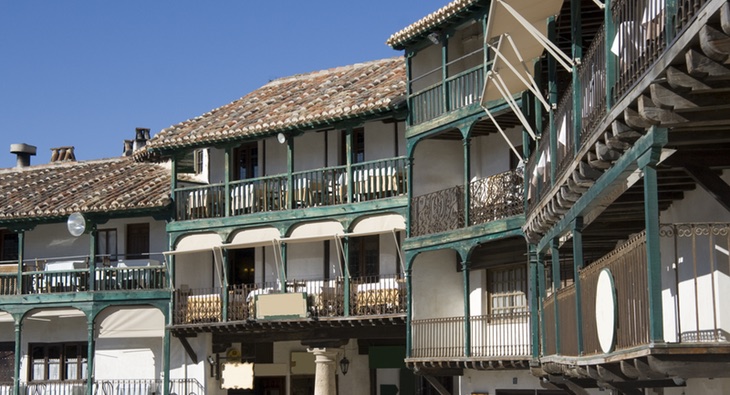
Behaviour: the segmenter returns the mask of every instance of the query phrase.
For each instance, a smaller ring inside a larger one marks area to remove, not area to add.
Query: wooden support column
[[[223,280],[223,284],[221,284],[222,292],[222,310],[221,315],[223,323],[228,321],[228,316],[229,294],[228,290],[229,286],[229,276],[228,269],[229,271],[228,256],[228,249],[221,249],[222,262],[221,261]]]
[[[558,246],[558,240],[553,240],[551,244],[551,256],[553,288],[553,303],[554,309],[555,331],[555,340],[556,354],[561,355],[560,323],[560,312],[557,294],[561,284],[560,261]]]
[[[407,142],[407,152],[408,154],[406,166],[406,177],[407,189],[406,193],[408,205],[409,208],[406,212],[406,238],[411,237],[411,225],[413,220],[412,215],[412,210],[411,210],[413,199],[413,161],[414,163],[413,154],[413,145]]]
[[[557,76],[557,60],[552,56],[547,56],[548,78],[548,101],[551,106],[549,116],[549,155],[550,167],[545,170],[550,172],[550,184],[544,187],[549,188],[554,185],[557,171],[557,130],[555,116],[555,108],[559,99],[558,95]],[[555,17],[550,17],[548,20],[547,34],[550,41],[554,43],[557,41],[557,36],[555,24]]]
[[[93,395],[94,385],[94,378],[95,350],[94,327],[94,314],[90,312],[87,318],[87,352],[86,393],[88,395]]]
[[[345,131],[346,151],[346,167],[347,179],[347,202],[352,204],[353,200],[353,186],[354,182],[352,169],[353,145],[352,137],[353,132],[353,128],[350,126],[348,126]]]
[[[538,351],[539,349],[539,344],[546,344],[549,339],[544,338],[545,334],[545,327],[544,306],[544,300],[546,296],[546,289],[544,255],[540,252],[536,250],[537,269],[538,289],[538,298],[539,304],[538,306],[540,318],[539,323],[539,332],[543,338],[541,342],[537,345]]]
[[[471,157],[471,139],[467,137],[463,139],[464,172],[464,202],[463,200],[464,208],[464,221],[465,227],[471,226],[470,219],[470,206],[471,196],[470,191]]]
[[[576,328],[576,332],[578,348],[578,355],[583,355],[583,336],[582,313],[581,284],[579,272],[583,267],[584,262],[583,253],[583,243],[582,239],[583,225],[583,217],[577,217],[573,223],[572,237],[573,241],[573,273],[575,292],[576,316],[577,327]]]
[[[163,348],[162,352],[163,364],[163,395],[170,395],[170,371],[171,363],[170,365],[171,342],[171,333],[169,328],[165,328],[163,338]],[[171,322],[171,310],[163,311],[166,322]]]
[[[21,295],[23,291],[23,279],[22,275],[23,267],[24,255],[25,235],[25,231],[21,230],[17,231],[18,237],[18,262],[16,282],[16,291],[17,295]]]
[[[91,222],[90,227],[89,233],[90,239],[88,268],[89,272],[88,286],[90,291],[96,291],[96,286],[95,281],[96,277],[95,273],[96,269],[96,244],[98,232],[96,223]]]
[[[294,181],[293,177],[294,161],[294,140],[293,136],[287,136],[286,143],[287,141],[287,192],[288,190],[286,207],[290,209],[294,208],[296,203],[294,197]]]
[[[581,147],[582,111],[582,93],[581,82],[579,77],[578,68],[574,65],[572,73],[573,90],[572,95],[573,117],[573,143],[572,152],[579,152]],[[571,0],[571,25],[572,55],[573,59],[581,59],[583,51],[582,42],[581,0]]]
[[[412,355],[412,324],[413,316],[412,318],[413,310],[412,305],[413,301],[412,276],[412,257],[406,252],[405,272],[407,308],[406,313],[406,358],[410,358]]]
[[[349,238],[350,237],[346,236],[342,238],[343,261],[344,273],[344,294],[343,298],[344,316],[351,316],[350,305],[350,296],[351,279],[349,267]]]
[[[604,56],[606,64],[606,114],[612,108],[614,103],[613,96],[613,92],[616,79],[616,63],[617,59],[611,50],[611,47],[613,43],[613,38],[616,34],[612,13],[612,8],[613,0],[605,0],[604,16],[605,42]]]
[[[287,251],[287,244],[280,244],[281,256],[281,265],[280,274],[281,272],[280,281],[280,290],[283,294],[287,292],[286,281],[287,283],[287,260],[288,256]]]
[[[529,269],[528,276],[529,282],[530,308],[530,321],[532,357],[535,361],[540,357],[540,322],[541,322],[539,314],[540,309],[538,307],[541,299],[538,287],[538,259],[535,247],[534,245],[530,245],[528,249],[529,259]]]
[[[652,343],[659,343],[664,342],[663,329],[663,316],[661,294],[661,265],[659,223],[658,191],[656,166],[658,162],[660,149],[650,149],[637,161],[643,173],[644,191],[645,225],[646,235],[648,305],[649,311],[649,338]]]
[[[20,379],[21,357],[22,350],[21,345],[22,335],[21,331],[22,327],[22,316],[19,315],[14,317],[15,318],[14,331],[15,336],[14,359],[14,366],[13,389],[13,394],[20,394]]]
[[[442,92],[442,102],[443,114],[451,110],[449,107],[449,94],[447,85],[446,81],[448,77],[447,67],[448,59],[448,41],[449,37],[445,32],[440,35],[441,44],[442,44],[441,50],[442,54],[441,59],[441,64],[442,78],[441,82]]]
[[[470,318],[471,314],[470,305],[470,279],[469,260],[462,257],[462,261],[461,263],[463,276],[464,290],[464,357],[471,357],[471,333]]]
[[[226,146],[224,152],[224,175],[225,213],[225,217],[232,216],[231,201],[231,189],[230,182],[232,178],[231,172],[232,162],[233,162],[232,147]]]

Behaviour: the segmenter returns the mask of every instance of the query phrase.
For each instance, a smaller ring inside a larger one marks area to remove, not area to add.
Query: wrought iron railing
[[[475,180],[470,183],[470,225],[482,224],[520,214],[524,213],[524,183],[522,175],[520,171],[513,170],[494,175],[487,178]]]
[[[517,312],[509,314],[493,314],[470,317],[470,353],[473,358],[493,358],[497,357],[512,358],[529,358],[531,351],[530,319],[529,312]],[[444,317],[442,318],[412,320],[412,358],[465,358],[465,317]]]
[[[556,158],[556,172],[559,173],[566,169],[572,161],[575,155],[574,143],[575,137],[573,120],[574,116],[573,96],[570,94],[565,94],[558,104],[554,117],[556,129],[557,142],[556,146],[557,150],[555,154]],[[567,87],[566,92],[572,92],[573,86],[572,81]],[[549,134],[543,134],[543,136],[549,136]]]
[[[100,379],[94,381],[92,391],[93,395],[145,395],[162,394],[163,381],[159,379],[132,379],[128,380],[118,379]],[[21,382],[19,386],[21,395],[86,395],[87,381],[59,381],[57,382]],[[183,395],[205,395],[205,389],[201,383],[194,379],[171,379],[169,393]],[[0,395],[13,395],[13,384],[0,384]]]
[[[406,294],[405,283],[399,275],[386,275],[351,278],[349,286],[349,298],[345,298],[345,280],[341,277],[325,279],[286,280],[285,291],[278,282],[230,285],[228,289],[228,305],[227,315],[228,321],[256,320],[256,296],[285,292],[305,293],[307,300],[307,309],[309,317],[341,317],[345,315],[345,307],[349,306],[350,316],[363,316],[405,313],[406,307]],[[175,324],[201,324],[217,322],[223,322],[223,288],[179,289],[174,292],[174,303],[173,320]]]
[[[581,112],[582,116],[581,131],[581,146],[583,146],[596,127],[598,123],[606,114],[606,69],[605,28],[601,27],[595,35],[591,44],[584,56],[581,63],[578,67],[578,71],[581,90]]]
[[[291,184],[286,174],[233,181],[229,185],[229,211],[226,212],[226,189],[224,184],[216,184],[193,187],[179,188],[174,192],[177,220],[213,218],[239,215],[332,205],[353,202],[369,201],[407,194],[407,157],[396,157],[366,162],[351,165],[349,174],[347,166],[338,166],[292,173]],[[352,187],[352,196],[348,195]]]
[[[470,200],[470,212],[469,221],[471,225],[477,225],[524,213],[524,185],[521,171],[512,170],[485,178],[472,181],[469,186]],[[464,201],[464,187],[460,186],[450,188],[412,198],[411,209],[411,237],[438,233],[460,229],[465,226]]]

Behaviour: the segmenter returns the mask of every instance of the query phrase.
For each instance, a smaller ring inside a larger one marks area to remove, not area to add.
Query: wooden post
[[[577,217],[573,223],[573,232],[572,236],[573,240],[573,274],[575,290],[576,318],[577,326],[576,331],[578,350],[578,355],[583,355],[583,336],[582,313],[581,285],[579,272],[583,267],[583,243],[582,239],[583,223],[583,217]]]
[[[346,168],[347,178],[346,176],[347,184],[347,203],[353,203],[353,186],[354,182],[352,169],[353,145],[352,136],[353,132],[353,128],[350,126],[348,126],[345,131],[346,149]]]
[[[579,75],[578,68],[574,65],[572,73],[573,90],[572,94],[573,116],[573,143],[572,152],[575,153],[579,151],[581,146],[582,112],[582,91],[581,82]],[[571,36],[572,44],[572,53],[573,59],[578,59],[582,58],[583,48],[582,49],[581,5],[581,0],[571,0],[571,24],[572,32]]]
[[[604,16],[605,38],[605,46],[606,78],[606,112],[607,114],[613,105],[613,92],[616,79],[616,58],[611,49],[613,41],[613,37],[615,37],[615,26],[611,9],[612,9],[613,0],[605,0]]]
[[[20,378],[21,356],[22,351],[21,342],[22,314],[14,317],[15,318],[14,331],[15,336],[14,359],[14,366],[13,389],[13,394],[20,394]]]
[[[221,285],[222,291],[222,307],[221,316],[223,322],[228,322],[228,316],[229,295],[228,288],[229,290],[228,262],[228,249],[222,249],[221,252],[222,259],[221,266],[222,266],[223,284]]]
[[[561,355],[560,323],[560,312],[557,293],[560,288],[561,279],[558,240],[553,240],[551,243],[551,259],[553,283],[553,301],[555,325],[555,340],[556,354]]]
[[[232,149],[230,146],[226,146],[224,153],[224,192],[225,196],[224,200],[225,204],[225,217],[232,216],[231,207],[231,188],[230,183],[231,179],[232,155]]]
[[[546,295],[545,272],[544,259],[544,255],[540,252],[536,250],[537,271],[538,285],[538,299],[539,303],[538,306],[540,318],[539,323],[539,332],[542,336],[542,342],[539,343],[545,345],[548,340],[545,337],[545,323],[544,310],[543,306]],[[539,352],[539,344],[532,347],[537,347]]]
[[[23,292],[23,276],[22,276],[24,256],[24,247],[25,243],[24,238],[25,231],[21,230],[16,233],[18,233],[18,262],[16,282],[16,291],[17,295],[21,295]]]
[[[94,328],[94,316],[93,311],[87,318],[87,360],[86,395],[93,395],[94,372],[94,364],[95,360],[94,355],[95,351]]]
[[[413,301],[412,276],[412,261],[413,257],[406,251],[405,273],[407,306],[406,317],[406,358],[410,358],[412,355],[412,323],[413,319],[412,316],[413,312],[412,305]]]
[[[90,235],[89,264],[89,272],[88,287],[91,292],[96,290],[95,278],[96,278],[95,272],[96,268],[96,245],[97,237],[98,233],[96,224],[92,223],[90,226],[89,235]]]
[[[549,188],[554,185],[557,171],[557,130],[555,122],[555,107],[558,103],[557,68],[557,60],[552,56],[547,56],[548,78],[548,101],[551,106],[549,116],[549,158],[545,158],[550,161],[550,168],[545,170],[550,172],[550,184],[545,187]],[[557,35],[555,25],[555,17],[550,17],[548,20],[547,34],[550,41],[555,43],[557,40]]]
[[[344,293],[343,298],[344,316],[347,317],[351,315],[350,306],[350,279],[351,281],[349,266],[349,236],[342,237],[343,263],[344,269],[344,285],[343,283]]]
[[[163,356],[163,395],[170,395],[170,362],[171,340],[171,333],[169,328],[165,328],[163,339],[163,348],[162,352]],[[171,310],[165,311],[163,309],[163,313],[165,316],[165,321],[170,322]]]
[[[464,168],[464,178],[463,182],[464,188],[464,198],[463,202],[464,206],[464,226],[466,227],[470,226],[470,204],[471,200],[470,187],[470,180],[471,158],[471,140],[468,136],[463,139]]]
[[[295,207],[295,195],[293,175],[294,161],[294,137],[290,135],[287,139],[287,187],[288,195],[287,208],[291,209]]]
[[[538,287],[538,259],[535,246],[531,244],[528,248],[529,260],[529,270],[528,274],[529,282],[529,294],[531,298],[530,309],[530,315],[532,358],[536,361],[540,356],[540,319],[538,307],[541,299]]]
[[[471,313],[470,308],[470,296],[469,260],[462,257],[462,263],[461,261],[464,287],[464,357],[471,357],[471,334],[470,317]]]

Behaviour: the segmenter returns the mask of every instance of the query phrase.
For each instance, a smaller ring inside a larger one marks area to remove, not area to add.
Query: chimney
[[[30,156],[36,156],[37,147],[30,145],[21,143],[19,144],[11,144],[10,151],[12,154],[16,154],[17,158],[16,167],[21,168],[30,166]]]
[[[74,161],[76,160],[74,152],[74,146],[65,146],[63,147],[51,148],[52,153],[50,161],[52,163],[66,161]]]
[[[135,139],[133,145],[133,151],[136,151],[141,148],[145,146],[148,139],[150,139],[150,128],[136,128],[136,134]]]
[[[133,152],[133,146],[134,140],[127,140],[125,139],[123,143],[124,143],[123,154],[122,156],[131,156]]]

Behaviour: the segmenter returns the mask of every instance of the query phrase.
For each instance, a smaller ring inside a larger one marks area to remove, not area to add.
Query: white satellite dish
[[[70,215],[67,221],[67,226],[69,233],[73,236],[77,237],[83,234],[86,230],[86,220],[84,216],[79,212],[75,212]]]
[[[280,144],[284,144],[286,141],[286,135],[282,133],[278,133],[277,135],[277,139]]]

